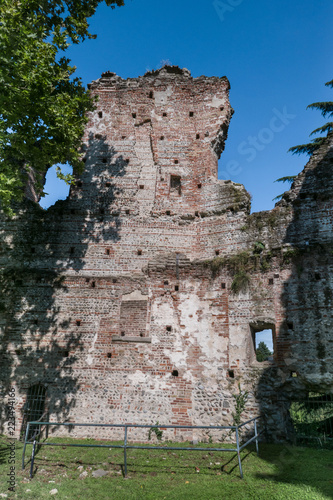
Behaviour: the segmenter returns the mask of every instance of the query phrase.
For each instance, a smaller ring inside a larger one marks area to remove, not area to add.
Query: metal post
[[[25,455],[26,445],[28,440],[29,428],[30,425],[28,421],[25,436],[24,446],[23,450],[22,459],[22,470],[24,469],[25,463]]]
[[[239,447],[240,449],[239,442],[239,436],[238,425],[235,430],[236,434],[237,453],[238,457],[238,461],[239,465],[240,473],[241,478],[243,479],[243,474],[241,461],[240,452]]]
[[[127,442],[127,425],[125,425],[124,443],[124,477],[127,477],[127,448],[126,450]]]
[[[30,474],[30,478],[32,478],[33,474],[33,470],[35,454],[36,440],[33,441],[33,446],[31,460]]]
[[[258,440],[257,425],[257,421],[255,418],[254,423],[254,429],[256,438],[255,441],[256,445],[256,449],[257,455],[259,455]]]

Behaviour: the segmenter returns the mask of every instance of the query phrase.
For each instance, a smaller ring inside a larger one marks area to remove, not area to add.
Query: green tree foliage
[[[305,153],[311,156],[323,143],[326,137],[329,133],[333,132],[333,122],[331,121],[320,127],[315,129],[310,135],[311,136],[320,133],[324,133],[327,135],[313,139],[310,143],[299,145],[292,147],[288,150],[294,154],[300,154]],[[325,102],[319,102],[313,103],[307,106],[307,109],[319,109],[323,117],[333,118],[333,101],[327,101]],[[292,184],[297,175],[292,175],[279,178],[275,182],[288,182]],[[324,84],[328,87],[333,88],[333,80],[332,80]],[[273,199],[273,201],[280,200],[283,196],[283,194],[280,194]]]
[[[271,352],[265,343],[263,342],[264,341],[260,342],[256,350],[256,357],[257,361],[261,362],[267,360],[272,353]]]
[[[311,136],[320,133],[327,134],[324,136],[318,137],[314,139],[309,143],[296,146],[290,148],[289,150],[294,154],[298,154],[305,153],[311,156],[323,143],[326,137],[329,133],[333,132],[333,122],[329,121],[324,125],[320,127],[315,129],[310,135]],[[323,117],[326,118],[333,118],[333,101],[327,101],[325,102],[316,102],[311,104],[307,106],[307,109],[315,109],[320,110]],[[328,87],[333,88],[333,80],[332,80],[324,84]]]
[[[276,179],[274,182],[283,182],[283,183],[287,182],[291,184],[293,183],[296,177],[296,175],[290,175],[292,176],[287,176]],[[283,194],[277,195],[274,199],[273,197],[273,201],[282,199],[284,193],[281,193]]]
[[[89,31],[88,18],[94,14],[100,0],[1,0],[0,15],[0,197],[2,208],[9,213],[11,201],[18,201],[22,199],[28,173],[33,171],[36,178],[36,189],[41,195],[44,174],[51,165],[68,162],[75,169],[83,168],[79,151],[81,139],[87,119],[86,113],[94,109],[94,102],[78,77],[72,77],[75,70],[63,53],[71,43],[78,43],[87,38],[95,38]],[[105,0],[112,7],[123,5],[123,0]],[[69,183],[74,178],[70,176],[64,176],[59,168],[57,175]]]

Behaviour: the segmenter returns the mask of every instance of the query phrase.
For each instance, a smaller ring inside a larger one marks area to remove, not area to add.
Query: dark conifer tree
[[[320,127],[315,129],[310,135],[311,136],[321,133],[325,133],[325,136],[317,137],[309,143],[295,146],[288,149],[294,154],[298,154],[305,153],[311,156],[323,143],[325,139],[329,133],[333,132],[333,121],[329,121],[324,125]],[[320,110],[323,117],[325,118],[327,117],[331,119],[333,118],[333,101],[327,101],[325,102],[316,102],[311,104],[307,106],[307,109],[316,109]],[[325,86],[333,88],[333,79],[325,84]]]

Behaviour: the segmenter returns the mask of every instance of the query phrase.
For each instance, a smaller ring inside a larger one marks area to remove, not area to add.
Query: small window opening
[[[220,111],[223,111],[224,110],[224,106],[221,106],[220,109]]]
[[[198,217],[199,217],[199,212],[197,211],[195,211],[195,216]]]
[[[167,117],[167,113],[165,112],[163,112],[163,117]]]
[[[279,274],[274,274],[274,278],[277,278],[275,279],[279,278]]]
[[[144,335],[141,331],[140,336],[140,337],[144,337]]]
[[[126,164],[129,164],[130,163],[130,159],[128,158],[125,159]]]
[[[86,280],[86,283],[89,283],[90,279],[88,278],[86,278],[85,282]]]
[[[319,273],[315,273],[315,278],[318,282],[321,278],[321,275]]]
[[[178,375],[178,370],[173,370],[172,372],[172,376],[177,377],[178,377],[179,373]]]
[[[111,353],[107,353],[107,358],[109,358],[109,360],[112,356],[112,354]]]
[[[178,195],[181,195],[181,178],[180,176],[172,175],[170,177],[170,192],[174,193]]]
[[[163,182],[165,180],[164,177],[162,177],[159,179]]]
[[[202,188],[202,184],[200,183],[199,182],[197,186],[199,190],[200,189]]]
[[[273,333],[272,329],[264,329],[253,332],[256,360],[259,362],[268,361],[272,361],[273,359],[274,348],[273,343]]]
[[[194,116],[194,112],[192,111],[189,112],[189,117],[193,117]]]
[[[92,281],[91,284],[91,288],[95,288],[96,284],[95,281]]]
[[[126,136],[124,134],[121,138],[124,140],[125,138],[126,140]]]
[[[70,247],[70,254],[74,254],[75,252],[75,248],[74,247]]]
[[[99,118],[102,118],[103,117],[103,113],[104,112],[100,111],[98,113]]]
[[[208,131],[206,131],[205,134],[206,138],[207,137],[210,135]]]
[[[100,134],[95,134],[95,138],[99,140],[102,139],[102,135]]]
[[[271,278],[268,280],[268,284],[271,285],[275,284],[274,283],[274,279],[272,278]]]
[[[175,291],[179,291],[179,285],[175,285]]]
[[[21,351],[19,350],[15,350],[16,355],[19,356],[21,355]]]
[[[123,330],[121,333],[121,336],[125,336],[125,332]]]
[[[136,116],[136,113],[132,113],[132,116],[135,120]]]
[[[37,319],[38,318],[34,319],[33,323],[35,324],[33,325],[38,325],[39,324],[39,320]]]
[[[76,326],[81,326],[81,320],[76,320]]]
[[[115,278],[113,278],[112,281],[113,283],[117,283],[117,279]]]
[[[221,283],[221,288],[224,289],[226,288],[226,283]]]
[[[103,208],[100,209],[100,214],[103,215],[105,214],[105,209]]]
[[[62,354],[63,357],[69,357],[69,351],[63,351]]]
[[[171,213],[168,209],[166,212],[167,217],[168,215],[169,217]]]
[[[164,140],[164,136],[160,136],[160,140],[163,141]]]
[[[142,250],[140,249],[137,250],[137,255],[141,256],[142,254]]]
[[[215,254],[217,257],[220,253],[220,251],[219,250],[215,250]]]
[[[128,209],[126,209],[125,212],[128,216],[130,214],[130,210]]]
[[[35,253],[35,249],[33,246],[31,249],[31,253]]]
[[[153,91],[150,91],[149,96],[149,98],[153,98]]]
[[[110,187],[111,185],[111,183],[110,182],[106,182],[105,185],[106,187]]]
[[[102,161],[105,165],[107,163],[107,159],[108,158],[104,157],[103,156]]]
[[[76,183],[77,187],[81,188],[83,184],[82,181],[77,181]]]
[[[196,138],[197,140],[200,139],[200,134],[196,134]]]
[[[106,255],[110,255],[110,249],[106,249],[105,252]]]
[[[166,327],[166,331],[171,332],[172,331],[172,327],[169,325],[167,326]]]
[[[166,279],[164,282],[164,285],[168,285],[169,283],[168,279],[167,281]]]
[[[234,370],[230,369],[228,371],[228,376],[229,378],[233,378],[235,377]]]
[[[178,159],[175,159],[174,162],[174,164],[178,164],[179,163]]]
[[[83,159],[82,157],[82,162],[85,163],[86,163],[87,159],[85,156]]]
[[[144,185],[140,185],[139,187],[140,189],[144,189]]]
[[[287,326],[289,330],[293,330],[293,322],[287,322]]]

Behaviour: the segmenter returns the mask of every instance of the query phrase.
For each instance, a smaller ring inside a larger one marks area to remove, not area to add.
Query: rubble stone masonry
[[[333,137],[329,137],[273,210],[250,214],[250,196],[242,185],[217,179],[218,159],[223,151],[232,110],[228,97],[229,83],[226,77],[192,77],[188,70],[167,66],[138,78],[125,80],[108,71],[90,85],[91,93],[99,97],[96,110],[90,114],[82,150],[85,168],[65,201],[60,201],[45,211],[31,199],[16,208],[15,218],[2,217],[0,250],[1,280],[0,325],[1,342],[0,375],[4,394],[11,385],[16,387],[18,420],[21,424],[28,391],[37,383],[46,388],[45,408],[51,420],[99,423],[156,423],[188,425],[233,424],[234,398],[241,388],[250,392],[242,420],[262,414],[269,434],[278,440],[288,436],[288,403],[310,391],[333,392],[332,331],[333,314],[332,177]],[[256,361],[254,335],[265,327],[273,330],[274,353],[272,359],[261,363]],[[93,434],[106,437],[105,430]],[[6,417],[3,413],[3,427],[6,431]]]

